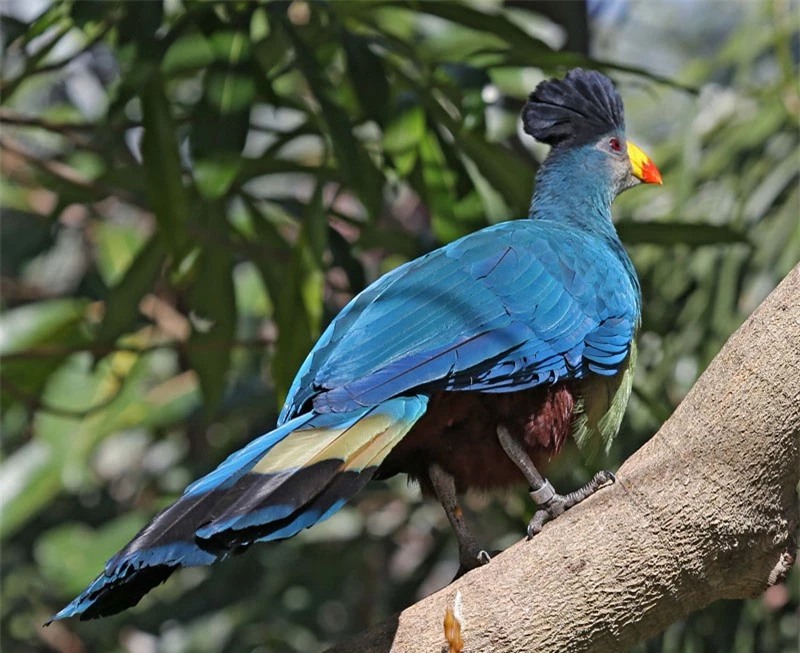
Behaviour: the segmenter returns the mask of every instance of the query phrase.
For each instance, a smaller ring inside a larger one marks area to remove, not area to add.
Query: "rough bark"
[[[479,569],[359,637],[332,648],[330,652],[441,652],[445,644],[442,621],[457,592],[461,594],[464,652],[621,652],[663,630],[671,623],[719,599],[754,597],[788,574],[797,550],[800,417],[800,268],[799,264],[727,343],[662,429],[620,468],[615,486],[600,491],[550,524],[530,542],[520,542]]]

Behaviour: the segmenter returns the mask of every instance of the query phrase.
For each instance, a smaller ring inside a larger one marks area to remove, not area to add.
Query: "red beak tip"
[[[643,172],[644,181],[647,183],[651,183],[660,185],[664,185],[662,179],[660,172],[657,168],[652,162],[648,162],[644,167]]]

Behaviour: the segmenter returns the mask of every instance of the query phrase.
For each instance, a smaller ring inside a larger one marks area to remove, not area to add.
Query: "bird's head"
[[[622,100],[610,79],[599,72],[579,69],[570,70],[564,79],[554,79],[541,82],[531,94],[522,114],[525,131],[536,139],[553,147],[549,157],[562,163],[561,173],[568,177],[582,176],[585,171],[587,179],[600,183],[610,190],[612,197],[627,189],[642,183],[662,184],[661,176],[656,166],[644,152],[626,138]]]

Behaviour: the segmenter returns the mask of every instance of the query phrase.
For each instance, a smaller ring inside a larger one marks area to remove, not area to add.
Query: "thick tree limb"
[[[619,652],[662,631],[667,625],[721,598],[754,597],[784,577],[794,560],[797,548],[800,417],[800,268],[799,264],[728,342],[661,430],[620,468],[616,485],[601,491],[550,524],[530,542],[521,542],[445,589],[406,609],[402,614],[355,639],[332,648],[330,652],[441,652],[445,644],[442,624],[447,606],[452,607],[456,592],[461,592],[464,652]]]

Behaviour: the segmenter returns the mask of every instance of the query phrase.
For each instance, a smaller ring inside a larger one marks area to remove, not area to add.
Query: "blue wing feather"
[[[150,589],[162,582],[177,568],[211,564],[227,556],[230,551],[255,542],[288,537],[332,515],[370,480],[393,443],[407,432],[426,410],[427,396],[400,397],[381,405],[343,414],[305,414],[258,438],[228,458],[216,469],[188,487],[177,501],[162,511],[118,553],[108,561],[103,572],[74,600],[54,616],[52,620],[75,616],[90,618],[112,614],[135,604]],[[316,464],[303,465],[303,454],[314,443],[302,438],[304,433],[322,431],[331,430],[347,437],[348,429],[357,425],[361,427],[354,437],[353,452],[371,452],[363,461],[356,456],[351,460],[325,459],[325,446],[319,448]],[[297,455],[286,456],[270,473],[260,473],[257,465],[279,446],[297,450]],[[382,444],[371,450],[369,446],[376,438]]]
[[[406,392],[445,389],[493,392],[521,389],[559,378],[581,378],[587,370],[605,375],[614,374],[627,356],[639,318],[639,291],[634,279],[616,251],[593,235],[545,220],[525,220],[499,224],[464,238],[391,272],[352,301],[329,327],[298,373],[282,413],[283,421],[299,413],[308,401],[319,412],[340,412],[372,405]]]

